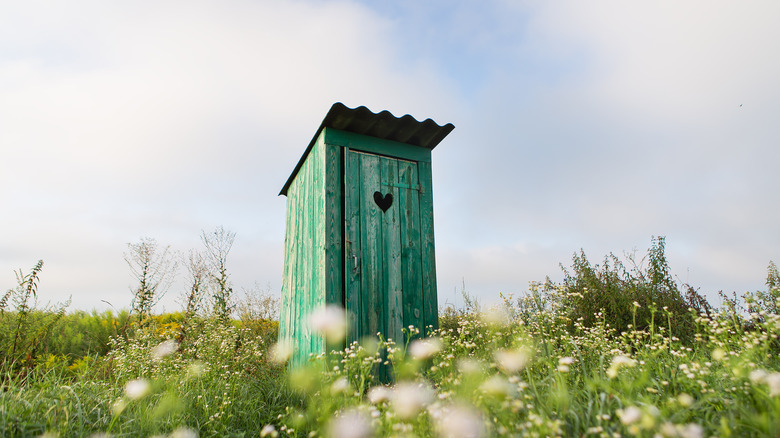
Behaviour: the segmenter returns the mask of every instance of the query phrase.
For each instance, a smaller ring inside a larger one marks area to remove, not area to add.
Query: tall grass
[[[658,308],[654,322],[645,330],[632,330],[616,333],[597,312],[593,326],[570,320],[561,309],[548,309],[527,320],[516,318],[525,309],[508,300],[504,308],[481,314],[460,314],[455,327],[441,329],[433,340],[413,342],[406,350],[389,345],[397,380],[395,386],[365,390],[372,376],[354,371],[371,367],[379,361],[381,348],[357,345],[315,359],[308,369],[291,374],[291,382],[306,398],[305,408],[289,410],[283,420],[272,425],[277,432],[337,436],[347,430],[363,430],[358,436],[385,436],[397,434],[417,436],[685,436],[776,436],[780,428],[780,361],[777,357],[780,316],[766,313],[748,331],[738,316],[727,312],[694,316],[695,342],[683,344],[668,325],[669,312]]]
[[[226,320],[224,314],[189,311],[163,315],[141,315],[77,312],[65,314],[63,308],[35,309],[36,279],[41,266],[20,277],[19,286],[0,299],[0,437],[45,436],[246,436],[369,437],[373,436],[424,437],[553,436],[636,437],[777,436],[780,429],[780,278],[771,263],[766,290],[728,299],[722,309],[694,305],[683,313],[680,306],[687,298],[670,282],[661,244],[649,271],[590,267],[583,255],[570,279],[562,284],[532,283],[529,293],[519,298],[505,297],[502,305],[483,310],[477,301],[466,298],[467,307],[442,311],[440,329],[424,340],[417,336],[425,328],[407,327],[404,340],[367,338],[311,358],[306,366],[288,370],[289,345],[273,345],[277,336],[275,301],[260,293],[236,305],[239,320]],[[617,283],[629,289],[637,299],[623,303],[622,313],[597,309],[586,315],[583,311],[609,298],[603,294]],[[313,328],[340,340],[346,324],[341,319],[328,328],[321,321]]]

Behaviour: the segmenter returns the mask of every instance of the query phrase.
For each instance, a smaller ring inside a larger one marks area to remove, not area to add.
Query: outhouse
[[[308,321],[311,312],[328,304],[343,307],[348,317],[346,344],[379,333],[401,345],[404,340],[403,327],[414,326],[424,334],[427,328],[438,328],[438,313],[434,245],[431,151],[455,128],[452,124],[441,126],[430,119],[421,122],[409,115],[398,118],[386,110],[376,114],[363,106],[353,109],[337,102],[330,109],[280,192],[287,197],[284,264],[279,332],[280,340],[291,343],[297,350],[292,364],[304,362],[310,353],[323,353],[326,347],[321,336],[311,332]]]

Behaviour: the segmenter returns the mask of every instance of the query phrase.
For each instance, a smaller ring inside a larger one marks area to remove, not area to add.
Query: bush
[[[645,330],[654,323],[661,330],[675,331],[671,334],[686,343],[692,342],[695,330],[691,308],[696,314],[709,312],[711,308],[705,299],[687,284],[683,293],[671,275],[665,253],[665,238],[654,237],[646,256],[637,263],[633,256],[629,256],[630,270],[615,254],[608,254],[601,265],[592,265],[582,250],[573,257],[571,270],[562,267],[565,276],[563,283],[567,293],[560,295],[562,309],[566,309],[571,328],[576,321],[591,328],[596,322],[597,315],[602,314],[605,323],[619,333],[634,330]]]

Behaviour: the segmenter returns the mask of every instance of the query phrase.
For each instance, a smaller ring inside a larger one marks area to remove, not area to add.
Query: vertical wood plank
[[[403,318],[405,327],[413,326],[422,332],[424,323],[423,314],[423,302],[424,298],[422,280],[421,241],[420,216],[420,191],[410,188],[400,190],[401,204],[402,208],[400,225],[402,244],[402,258],[404,302]],[[399,182],[412,187],[419,184],[418,172],[416,163],[402,161],[399,165]]]
[[[432,182],[432,170],[430,162],[418,162],[418,169],[421,188],[420,201],[421,252],[422,266],[423,304],[423,322],[427,331],[429,326],[438,329],[438,304],[436,280],[433,209]]]
[[[283,279],[282,277],[280,312],[279,337],[279,341],[283,341],[288,338],[290,321],[289,310],[291,304],[290,293],[290,262],[293,251],[291,246],[294,241],[293,230],[291,227],[293,215],[293,202],[292,197],[288,195],[286,205],[285,235],[284,246]]]
[[[384,324],[383,328],[385,336],[402,346],[403,340],[403,284],[401,242],[400,215],[402,203],[397,185],[399,181],[399,160],[381,157],[381,192],[384,196],[389,193],[393,196],[393,201],[390,207],[383,215],[383,232],[385,261],[383,270],[386,274],[386,279],[383,285],[384,299]]]
[[[342,169],[341,156],[342,148],[325,144],[325,197],[325,230],[327,242],[325,249],[325,257],[326,263],[324,269],[326,280],[326,302],[343,307],[343,270],[342,223]]]
[[[360,156],[347,150],[345,154],[345,164],[344,173],[345,183],[344,187],[345,193],[345,249],[344,253],[345,283],[345,308],[349,319],[348,332],[348,342],[359,340],[365,331],[361,321],[362,305],[362,295],[360,269],[360,264],[362,259],[361,224],[361,216],[360,187],[361,173]]]
[[[380,325],[382,309],[382,285],[384,281],[383,264],[381,211],[374,201],[374,193],[380,188],[379,157],[374,155],[364,154],[359,154],[361,163],[361,226],[361,237],[362,255],[360,263],[361,269],[361,285],[363,302],[361,318],[364,324],[364,331],[373,336],[380,331]]]
[[[325,144],[320,140],[310,152],[288,190],[288,204],[285,245],[285,261],[282,298],[285,302],[280,318],[280,339],[289,341],[295,345],[297,351],[290,365],[297,366],[306,362],[310,353],[319,353],[324,351],[324,341],[321,336],[313,334],[308,324],[308,315],[316,308],[324,304],[326,286],[324,273],[327,261],[325,255],[327,221],[324,216],[326,199],[325,182]]]
[[[325,145],[320,136],[315,145],[316,153],[312,173],[312,182],[311,193],[313,210],[310,221],[311,227],[310,265],[311,269],[310,283],[311,301],[310,313],[325,305],[325,285],[326,281],[324,269],[325,263],[325,235],[326,223],[324,214],[325,206]],[[324,337],[312,333],[312,352],[324,351],[326,347]]]

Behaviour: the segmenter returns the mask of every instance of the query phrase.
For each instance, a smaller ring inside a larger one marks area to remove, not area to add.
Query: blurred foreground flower
[[[198,432],[193,429],[186,427],[179,427],[170,434],[170,438],[198,438]]]
[[[293,346],[289,342],[281,341],[272,346],[270,350],[270,356],[273,362],[280,364],[286,363],[292,356],[294,352]]]
[[[769,392],[770,396],[775,396],[780,395],[780,373],[775,372],[767,375],[764,380],[766,384],[767,384],[769,388]]]
[[[458,359],[457,366],[458,370],[462,373],[467,374],[477,374],[482,372],[483,368],[482,364],[478,360],[466,357]]]
[[[331,388],[331,392],[334,394],[338,394],[342,393],[346,394],[352,391],[351,385],[346,377],[340,377],[332,383]]]
[[[621,422],[625,425],[630,425],[639,421],[642,417],[642,411],[638,407],[634,406],[630,406],[624,409],[619,409],[617,412]]]
[[[525,368],[530,361],[531,357],[530,351],[524,347],[518,350],[499,350],[494,353],[494,357],[497,363],[498,367],[506,373],[511,374],[516,373]]]
[[[413,359],[420,360],[426,360],[432,358],[434,355],[442,350],[442,341],[438,338],[428,338],[424,339],[413,340],[408,349],[409,354]]]
[[[375,386],[370,388],[367,395],[368,400],[373,404],[378,404],[389,401],[392,397],[392,391],[385,386]]]
[[[681,393],[677,396],[677,400],[680,405],[684,407],[689,407],[693,404],[695,400],[694,399],[690,394],[685,393]]]
[[[433,390],[427,384],[411,382],[403,382],[397,384],[393,390],[391,404],[397,416],[404,420],[411,419],[431,402],[433,398]]]
[[[332,438],[367,438],[373,436],[373,430],[370,418],[365,414],[359,411],[353,409],[339,415],[330,422],[328,430],[328,436]]]
[[[512,396],[515,392],[515,386],[510,383],[505,377],[498,375],[494,375],[483,382],[479,388],[485,394],[497,397],[507,397]]]
[[[443,438],[478,438],[487,436],[487,432],[485,426],[484,421],[479,411],[469,406],[459,405],[444,408],[441,412],[434,416],[436,427],[439,436]]]
[[[178,348],[178,343],[174,340],[171,339],[164,341],[152,349],[151,356],[153,360],[160,360],[176,351]]]
[[[264,438],[267,437],[274,438],[278,437],[278,433],[274,425],[266,424],[262,429],[260,433],[260,437]]]
[[[660,426],[660,436],[672,438],[672,437],[689,438],[702,438],[704,434],[703,428],[699,425],[694,423],[683,425],[677,425],[667,422]]]
[[[325,336],[327,342],[333,344],[343,341],[346,335],[346,319],[344,310],[341,307],[329,305],[329,306],[317,310],[311,314],[309,320],[311,328],[315,331]]]
[[[186,377],[189,378],[193,378],[200,377],[205,371],[205,367],[203,363],[199,361],[194,361],[187,366]]]
[[[704,432],[703,428],[699,425],[694,423],[690,423],[680,428],[678,432],[679,436],[683,438],[701,438],[704,436]]]
[[[622,355],[618,355],[613,358],[610,366],[606,372],[607,376],[611,379],[616,377],[620,369],[624,367],[630,368],[636,366],[637,361],[626,356]]]
[[[570,365],[572,365],[574,361],[575,360],[571,357],[561,357],[558,361],[558,371],[562,373],[566,373],[570,371]]]
[[[127,382],[124,388],[125,395],[131,400],[138,400],[144,397],[149,394],[151,390],[151,386],[149,382],[145,379],[137,379]]]

